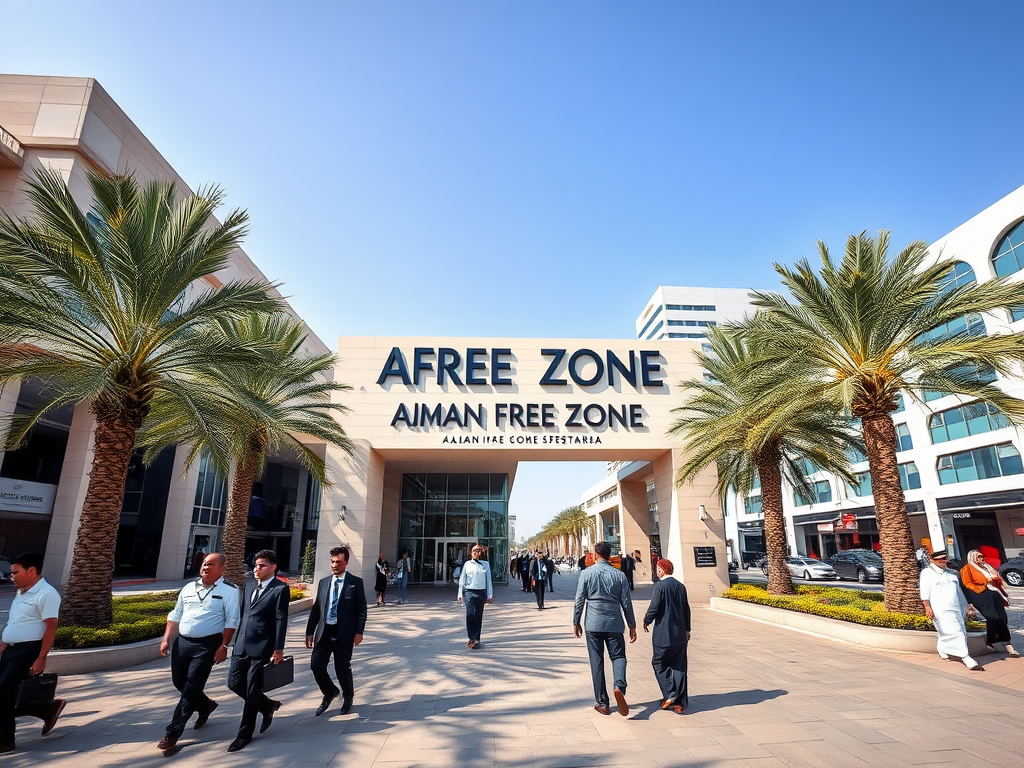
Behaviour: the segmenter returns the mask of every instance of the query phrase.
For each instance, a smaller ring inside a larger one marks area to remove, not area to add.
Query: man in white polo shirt
[[[45,669],[47,656],[53,645],[56,630],[61,599],[57,591],[42,578],[43,557],[37,553],[25,553],[12,560],[12,579],[17,589],[10,608],[8,622],[3,630],[0,645],[0,753],[13,751],[15,747],[15,707],[20,683],[26,678],[42,673]],[[46,712],[30,713],[44,720],[42,735],[47,735],[52,730],[66,703],[64,699],[56,699]]]

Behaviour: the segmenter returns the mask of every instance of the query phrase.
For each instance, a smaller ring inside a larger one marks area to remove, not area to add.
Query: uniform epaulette
[[[230,587],[238,588],[238,585],[231,581],[225,578],[224,580],[223,578],[223,584]]]

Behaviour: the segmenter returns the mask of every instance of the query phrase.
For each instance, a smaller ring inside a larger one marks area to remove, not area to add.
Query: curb
[[[160,651],[161,637],[129,644],[94,648],[52,651],[48,656],[45,673],[64,676],[115,670],[142,664],[161,659]],[[310,610],[314,597],[308,597],[289,603],[289,616]]]
[[[887,652],[936,654],[936,634],[931,632],[874,627],[767,606],[721,597],[712,597],[710,603],[712,610],[768,623],[809,634],[853,644],[860,647]],[[977,632],[968,632],[968,650],[973,655],[983,655],[985,651],[985,634]]]

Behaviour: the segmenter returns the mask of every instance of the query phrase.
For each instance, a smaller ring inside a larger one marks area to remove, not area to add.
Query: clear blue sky
[[[1024,3],[1013,1],[706,2],[500,1],[302,2],[63,3],[40,1],[6,5],[0,71],[95,77],[193,187],[212,180],[226,187],[230,205],[249,209],[253,228],[245,249],[270,278],[283,281],[296,309],[331,347],[337,335],[406,335],[631,337],[634,319],[658,284],[744,287],[777,285],[771,265],[813,255],[818,237],[839,249],[849,233],[891,228],[895,245],[938,238],[1024,182],[1024,92],[1020,43]],[[530,533],[602,475],[593,465],[522,466],[513,500],[522,532]]]

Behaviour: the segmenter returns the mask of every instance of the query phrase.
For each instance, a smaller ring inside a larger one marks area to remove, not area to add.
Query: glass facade
[[[996,247],[995,254],[992,258],[995,272],[997,276],[1005,276],[1020,271],[1024,266],[1024,220],[1014,226]]]
[[[973,403],[937,413],[930,417],[928,425],[933,443],[938,443],[1008,427],[1010,422],[992,404]]]
[[[400,507],[399,550],[407,549],[412,562],[411,583],[431,583],[448,580],[446,575],[437,576],[446,567],[438,561],[438,552],[444,553],[444,547],[438,547],[438,540],[472,540],[484,545],[495,583],[508,583],[508,474],[464,473],[424,473],[420,474],[403,474]]]
[[[801,489],[797,488],[795,494],[795,500],[796,506],[807,506],[815,503],[832,502],[832,490],[829,481],[822,480],[813,484],[813,494],[811,497]]]
[[[937,468],[940,484],[948,484],[1020,474],[1024,474],[1020,453],[1011,443],[1004,443],[941,456],[937,459]]]
[[[909,429],[906,423],[895,425],[896,437],[896,450],[900,451],[913,450],[913,445]]]

